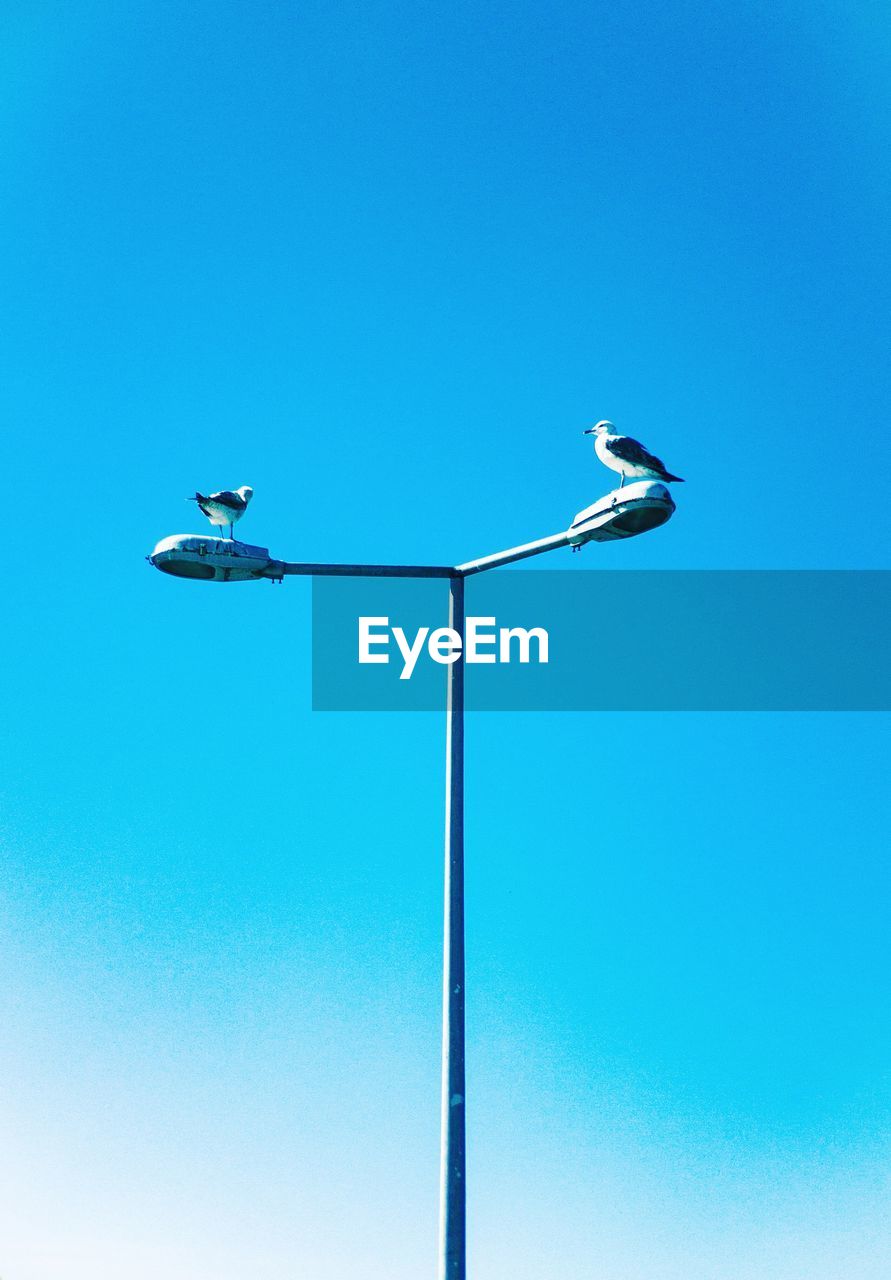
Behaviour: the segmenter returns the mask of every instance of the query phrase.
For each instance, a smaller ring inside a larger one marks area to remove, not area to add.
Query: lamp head
[[[209,581],[232,581],[255,580],[269,576],[272,563],[267,549],[239,542],[201,534],[178,534],[161,540],[147,559],[154,567],[171,576]]]

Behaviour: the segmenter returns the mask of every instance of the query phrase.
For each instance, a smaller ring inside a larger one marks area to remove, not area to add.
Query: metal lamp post
[[[465,635],[464,578],[571,544],[574,550],[589,541],[608,541],[634,536],[665,523],[676,508],[667,487],[658,481],[639,481],[613,491],[578,514],[564,532],[452,567],[430,566],[308,563],[273,560],[266,549],[231,540],[200,535],[176,535],[161,540],[147,560],[160,570],[174,576],[210,581],[281,580],[286,576],[340,576],[442,578],[449,581],[449,625],[461,638],[459,657],[447,667],[443,993],[440,1198],[439,1280],[466,1280],[465,970],[464,889],[464,651]]]

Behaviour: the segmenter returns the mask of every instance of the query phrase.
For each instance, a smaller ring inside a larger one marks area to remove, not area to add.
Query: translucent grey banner
[[[463,652],[467,709],[481,711],[682,711],[891,711],[891,571],[506,571],[466,579],[468,634]],[[444,707],[447,664],[457,654],[456,638],[448,635],[448,582],[443,580],[325,578],[313,579],[313,708],[317,710],[438,710]]]

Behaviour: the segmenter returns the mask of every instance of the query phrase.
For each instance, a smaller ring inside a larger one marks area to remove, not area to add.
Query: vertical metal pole
[[[443,987],[443,1030],[439,1280],[466,1280],[465,1098],[465,969],[464,942],[464,580],[459,576],[450,578],[450,626],[461,636],[461,656],[448,667],[445,843],[445,896]]]

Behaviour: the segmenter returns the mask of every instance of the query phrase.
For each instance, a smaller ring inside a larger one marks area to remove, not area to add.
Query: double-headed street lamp
[[[237,541],[200,535],[174,535],[159,542],[148,559],[155,567],[172,576],[209,581],[282,580],[286,575],[441,578],[449,580],[449,625],[460,638],[459,658],[448,666],[447,685],[443,995],[439,1280],[466,1280],[465,1099],[464,826],[464,578],[570,544],[574,550],[590,541],[608,541],[635,536],[667,522],[676,507],[665,484],[647,479],[617,488],[578,514],[567,531],[455,566],[295,563],[272,559],[266,549]]]

